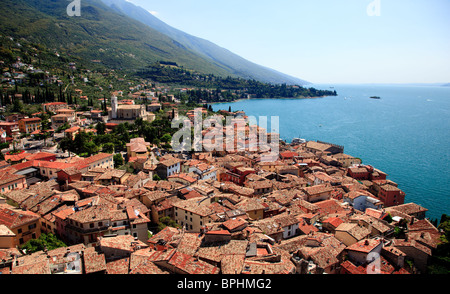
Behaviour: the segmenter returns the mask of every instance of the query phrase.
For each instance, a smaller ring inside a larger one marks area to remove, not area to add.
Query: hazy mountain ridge
[[[251,62],[207,40],[193,36],[170,26],[163,22],[146,10],[127,1],[123,0],[101,0],[106,4],[119,13],[122,13],[149,26],[154,29],[170,37],[183,46],[188,48],[202,55],[218,66],[223,68],[240,77],[248,79],[254,79],[266,82],[277,83],[297,84],[302,85],[309,84],[309,82],[284,74],[274,70]]]

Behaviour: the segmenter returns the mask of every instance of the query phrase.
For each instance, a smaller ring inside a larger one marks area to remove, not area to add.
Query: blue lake
[[[414,202],[428,208],[427,217],[440,219],[443,213],[450,214],[450,87],[429,86],[367,85],[332,85],[339,95],[335,97],[327,97],[315,99],[259,99],[243,100],[232,103],[212,104],[214,110],[227,109],[231,106],[232,111],[243,110],[250,116],[267,116],[270,123],[270,116],[278,116],[280,123],[279,129],[281,138],[288,142],[297,137],[309,140],[320,140],[344,146],[347,154],[361,158],[365,164],[370,164],[387,173],[389,179],[397,183],[406,194],[405,203]],[[330,85],[313,85],[319,89],[330,89]],[[371,99],[370,96],[380,96],[382,99]]]

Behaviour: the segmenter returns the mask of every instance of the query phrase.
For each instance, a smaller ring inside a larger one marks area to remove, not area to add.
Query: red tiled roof
[[[99,254],[95,252],[93,247],[91,247],[84,251],[84,260],[85,272],[86,274],[103,271],[106,270],[106,262],[104,254]]]
[[[377,210],[372,208],[368,208],[365,210],[365,214],[378,219],[383,219],[388,214],[381,210]]]
[[[63,102],[50,102],[52,103],[48,103],[42,104],[46,106],[59,105],[67,105],[67,103]]]
[[[64,220],[70,215],[74,213],[75,212],[73,208],[69,208],[56,212],[52,213],[52,214],[61,219]]]
[[[248,223],[244,220],[240,218],[235,218],[237,219],[230,219],[224,222],[222,225],[229,230],[233,230],[239,227],[243,226]]]
[[[106,263],[106,268],[107,274],[128,274],[129,270],[130,259],[128,258],[124,258],[122,259],[116,260]]]
[[[303,189],[307,194],[312,195],[323,193],[330,192],[333,190],[331,186],[325,185],[314,185],[316,186],[312,186],[303,188]]]
[[[112,156],[112,154],[106,153],[100,153],[95,155],[94,155],[90,157],[86,158],[80,162],[84,163],[82,164],[88,165],[94,162],[107,158]]]
[[[170,259],[168,263],[178,269],[188,274],[218,274],[220,269],[212,265],[203,261],[195,259],[194,257],[180,252],[176,252]]]
[[[153,236],[148,240],[148,243],[156,244],[159,240],[163,240],[167,242],[171,240],[174,235],[179,234],[180,234],[180,230],[175,228],[169,227],[167,227],[165,228]]]
[[[37,121],[35,122],[40,121],[42,120],[39,118],[24,118],[26,119],[22,119],[19,121],[26,122],[32,122]]]
[[[299,155],[295,152],[287,151],[283,152],[281,152],[280,155],[281,158],[292,158],[296,156],[297,156]]]
[[[27,161],[23,162],[9,166],[3,169],[2,168],[2,172],[6,172],[15,173],[15,172],[23,170],[33,166],[33,161]]]
[[[39,215],[29,211],[16,211],[6,208],[0,208],[0,224],[4,224],[5,225],[10,229],[20,226],[21,226],[27,223],[39,220]]]
[[[348,260],[347,260],[342,263],[341,262],[341,267],[342,267],[345,273],[352,274],[367,274],[367,272],[362,269],[363,268],[357,267],[352,263]]]
[[[328,199],[330,200],[326,200],[314,203],[318,208],[319,206],[319,214],[323,215],[327,215],[333,213],[341,213],[345,212],[345,210],[339,203],[339,202],[333,199]]]
[[[314,226],[309,224],[305,221],[304,220],[300,222],[299,223],[299,229],[303,234],[307,235],[311,233],[312,232],[316,232],[320,231]]]
[[[380,240],[372,239],[365,239],[367,240],[362,240],[351,245],[347,247],[347,250],[356,251],[365,253],[369,253],[370,252],[378,246],[379,246],[381,242]]]
[[[5,173],[1,173],[0,176],[0,186],[3,185],[17,181],[22,179],[26,177],[22,175],[17,175],[7,172]]]
[[[10,154],[5,154],[4,156],[6,161],[11,161],[13,162],[20,161],[28,157],[30,154],[26,152],[22,152],[18,154],[8,155]]]
[[[343,220],[337,217],[331,217],[323,221],[323,223],[328,223],[332,225],[332,226],[336,228],[342,223],[343,223]]]
[[[37,152],[39,153],[30,154],[27,158],[28,161],[35,160],[45,160],[47,158],[56,158],[56,155],[52,153],[46,152]]]
[[[36,167],[41,167],[53,169],[63,169],[74,166],[74,164],[72,163],[58,162],[54,162],[39,160],[35,160],[33,164]]]
[[[197,180],[185,173],[181,173],[179,174],[175,174],[168,177],[168,179],[174,178],[175,179],[180,179],[188,181],[190,183],[195,183]]]
[[[231,233],[227,230],[217,230],[215,231],[209,231],[205,234],[210,235],[231,235]]]
[[[72,133],[77,131],[81,129],[80,128],[79,126],[76,126],[72,127],[68,129],[65,130],[65,133]]]

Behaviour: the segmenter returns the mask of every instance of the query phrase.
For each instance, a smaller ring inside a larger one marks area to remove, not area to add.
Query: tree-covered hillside
[[[197,54],[181,46],[172,39],[141,23],[123,15],[118,14],[99,0],[82,0],[81,17],[71,17],[67,15],[66,8],[70,2],[65,0],[50,0],[46,1],[34,0],[2,0],[2,9],[0,9],[0,34],[13,37],[17,39],[24,38],[32,42],[44,45],[50,48],[96,66],[102,66],[110,68],[134,70],[158,60],[164,60],[173,61],[204,73],[213,73],[219,75],[228,75],[228,72],[204,59]]]
[[[207,102],[230,101],[237,98],[248,98],[249,95],[254,98],[307,98],[312,97],[335,96],[337,95],[336,91],[318,90],[314,88],[308,88],[297,85],[275,84],[265,83],[251,79],[247,79],[237,78],[229,76],[225,78],[213,75],[205,75],[191,70],[187,70],[174,64],[159,63],[155,63],[140,71],[136,75],[142,78],[151,80],[157,82],[183,86],[188,86],[209,89],[216,89],[209,95],[197,95],[198,99],[194,102],[200,103],[200,99]],[[222,91],[231,91],[236,95],[218,95]]]

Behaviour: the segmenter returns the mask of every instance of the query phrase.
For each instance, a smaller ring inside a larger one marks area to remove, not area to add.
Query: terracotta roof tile
[[[85,273],[87,274],[104,271],[106,270],[106,262],[104,254],[98,254],[92,246],[84,251],[84,261]]]
[[[192,256],[179,252],[175,252],[175,253],[168,262],[168,264],[174,267],[178,270],[184,273],[189,274],[219,274],[219,268],[205,262],[197,259]]]
[[[27,211],[11,209],[4,207],[0,207],[0,224],[4,224],[5,225],[10,229],[16,228],[28,223],[36,222],[38,221],[40,217],[39,215],[29,211]]]

